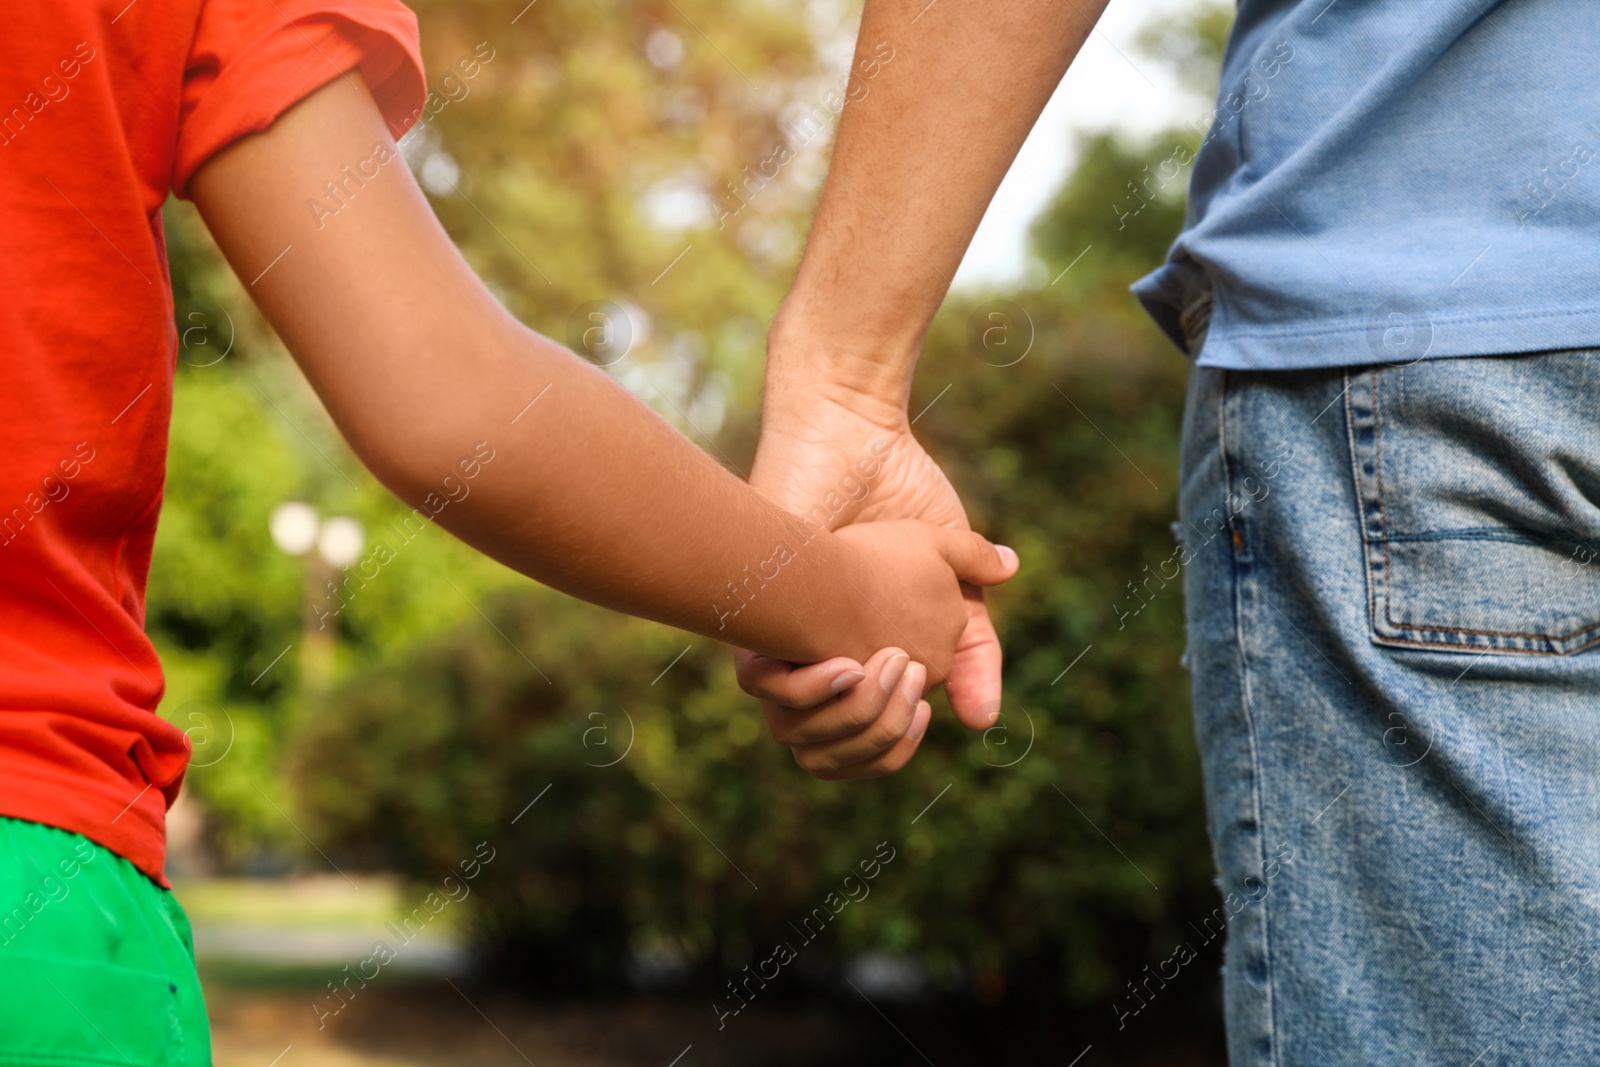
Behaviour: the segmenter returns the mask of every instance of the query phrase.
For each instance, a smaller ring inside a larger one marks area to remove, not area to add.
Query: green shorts
[[[175,898],[117,855],[79,835],[34,823],[0,817],[0,1067],[210,1067],[210,1028],[195,967],[189,923]]]

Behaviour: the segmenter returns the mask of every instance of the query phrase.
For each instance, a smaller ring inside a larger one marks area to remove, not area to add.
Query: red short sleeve
[[[415,15],[397,0],[203,0],[184,76],[172,186],[179,197],[187,197],[192,174],[211,156],[239,138],[263,130],[302,98],[348,71],[359,68],[395,138],[403,134],[421,112],[426,90]]]

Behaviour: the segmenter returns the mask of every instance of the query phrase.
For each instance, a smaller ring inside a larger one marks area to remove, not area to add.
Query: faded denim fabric
[[[1212,324],[1199,364],[1237,369],[1289,369],[1600,346],[1600,97],[1594,57],[1600,52],[1600,4],[1575,0],[1241,0],[1224,59],[1214,115],[1197,114],[1190,126],[1204,141],[1196,154],[1182,144],[1115,194],[1107,215],[1135,215],[1151,198],[1188,184],[1188,216],[1164,266],[1134,285],[1134,292],[1176,342],[1185,289],[1200,279],[1217,293]]]
[[[1192,369],[1185,418],[1180,498],[1191,675],[1211,834],[1223,892],[1243,904],[1229,908],[1224,987],[1230,1060],[1237,1067],[1320,1065],[1600,1065],[1600,378],[1600,351],[1566,352],[1295,371]]]

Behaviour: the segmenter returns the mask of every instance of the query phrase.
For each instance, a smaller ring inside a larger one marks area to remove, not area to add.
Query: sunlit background
[[[1023,554],[1024,576],[992,597],[1008,656],[1005,715],[987,735],[964,731],[941,706],[914,764],[889,781],[813,782],[775,745],[715,643],[570,601],[476,555],[393,500],[355,460],[185,204],[166,208],[181,345],[166,501],[150,584],[148,627],[168,668],[163,714],[191,734],[196,759],[171,820],[171,875],[193,922],[220,1067],[374,1067],[378,1065],[1221,1064],[1219,946],[1156,983],[1150,972],[1216,904],[1181,657],[1181,589],[1152,570],[1170,556],[1183,362],[1125,291],[1159,260],[1180,226],[1186,172],[1164,179],[1159,164],[1203,137],[1228,11],[1177,0],[1115,0],[1003,184],[930,334],[912,401],[916,431],[963,491],[976,526]],[[425,0],[418,4],[433,103],[404,153],[451,234],[500,299],[526,323],[576,347],[597,306],[613,316],[606,370],[731,469],[746,470],[754,446],[765,328],[795,267],[832,133],[796,134],[845,74],[858,6],[761,0]],[[766,184],[743,184],[783,141],[795,158]]]

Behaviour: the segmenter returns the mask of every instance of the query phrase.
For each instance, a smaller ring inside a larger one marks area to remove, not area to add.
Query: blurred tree
[[[1235,5],[1209,0],[1204,1],[1179,14],[1154,19],[1138,34],[1137,45],[1139,51],[1160,62],[1174,72],[1182,86],[1197,97],[1208,102],[1215,98],[1223,55],[1234,18]]]
[[[1031,232],[1033,251],[1055,283],[1047,288],[1080,295],[1109,283],[1126,284],[1159,264],[1182,225],[1189,163],[1200,138],[1187,131],[1171,130],[1145,140],[1132,140],[1115,132],[1079,136],[1076,167],[1034,223]]]

